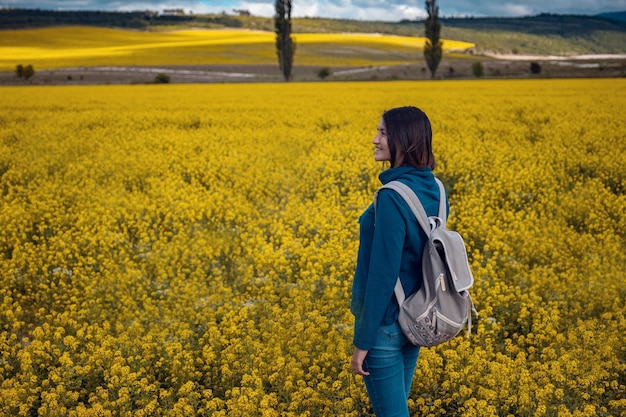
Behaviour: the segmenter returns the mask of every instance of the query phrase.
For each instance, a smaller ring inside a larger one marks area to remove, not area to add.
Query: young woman
[[[351,311],[355,315],[354,350],[351,362],[352,371],[363,376],[371,404],[377,417],[409,417],[407,402],[420,347],[412,345],[402,333],[397,320],[399,308],[394,293],[394,286],[399,276],[408,297],[422,285],[421,270],[421,258],[426,238],[409,207],[398,193],[392,190],[384,189],[378,193],[376,214],[371,204],[359,218],[360,230],[360,243],[352,290]],[[429,119],[419,108],[409,106],[391,109],[384,113],[378,127],[378,131],[372,142],[375,147],[374,160],[382,162],[389,162],[391,166],[378,176],[383,185],[395,179],[409,185],[417,195],[429,216],[437,214],[439,205],[439,189],[432,172],[435,166],[435,159],[432,150],[432,131]]]

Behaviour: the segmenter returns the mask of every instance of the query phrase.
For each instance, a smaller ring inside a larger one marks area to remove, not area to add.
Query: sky
[[[274,13],[274,0],[269,0],[0,0],[0,8],[18,8],[64,10],[139,11],[147,10],[160,11],[167,9],[182,9],[187,13],[223,13],[234,14],[234,10],[248,10],[252,15],[271,17]],[[527,16],[542,13],[569,14],[585,14],[592,15],[604,12],[626,11],[626,0],[446,0],[439,0],[439,17],[466,16],[481,17],[485,16],[504,17]],[[404,19],[414,20],[426,16],[425,0],[292,0],[292,17],[321,17],[366,20],[398,21]]]

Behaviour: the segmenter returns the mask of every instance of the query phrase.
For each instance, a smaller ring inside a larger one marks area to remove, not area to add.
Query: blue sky
[[[225,13],[233,14],[233,9],[243,9],[259,16],[272,16],[274,12],[274,0],[91,0],[0,0],[0,8],[32,8],[66,10],[112,10],[125,11],[148,10],[158,11],[171,8],[181,8],[187,12],[202,13]],[[544,13],[571,14],[597,14],[603,12],[626,10],[626,0],[454,0],[439,0],[438,4],[440,9],[440,16],[520,16]],[[293,17],[307,16],[312,17],[348,18],[362,20],[382,20],[395,21],[403,19],[413,19],[425,16],[424,0],[293,0]]]

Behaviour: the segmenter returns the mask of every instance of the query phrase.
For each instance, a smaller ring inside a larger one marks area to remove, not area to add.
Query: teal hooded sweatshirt
[[[356,347],[365,350],[372,348],[376,338],[377,329],[382,325],[391,324],[397,320],[399,309],[394,293],[394,287],[398,276],[407,295],[414,293],[422,286],[421,258],[426,239],[426,235],[417,222],[414,215],[402,197],[393,190],[383,188],[378,194],[376,212],[372,203],[359,217],[360,233],[357,261],[352,288],[351,311],[355,318],[354,338],[353,342]],[[409,186],[416,194],[429,216],[437,215],[439,204],[439,189],[431,169],[427,168],[420,169],[410,166],[402,166],[385,170],[378,176],[383,185],[396,179]]]

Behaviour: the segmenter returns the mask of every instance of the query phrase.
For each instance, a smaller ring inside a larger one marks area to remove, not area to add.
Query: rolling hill
[[[506,54],[568,55],[581,54],[626,54],[626,23],[623,19],[626,12],[595,16],[542,14],[537,16],[513,18],[442,18],[442,38],[476,43],[476,52],[481,53],[485,51]],[[0,26],[4,29],[17,29],[73,25],[123,28],[156,31],[192,28],[236,28],[273,31],[273,19],[255,16],[244,16],[223,14],[215,15],[166,15],[150,12],[55,11],[19,9],[0,9]],[[388,22],[317,18],[293,18],[294,33],[341,33],[345,32],[376,33],[418,37],[423,35],[423,21]]]

